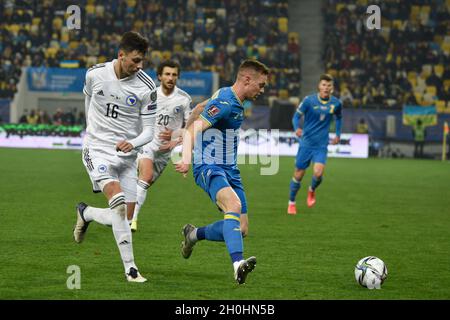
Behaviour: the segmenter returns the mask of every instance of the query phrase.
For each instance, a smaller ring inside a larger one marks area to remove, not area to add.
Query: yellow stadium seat
[[[426,79],[430,74],[431,76],[432,70],[432,66],[429,64],[425,64],[427,65],[422,65],[422,77],[423,75]]]
[[[69,44],[69,48],[72,49],[76,49],[78,47],[79,43],[78,41],[70,41]]]
[[[41,22],[41,18],[37,17],[36,17],[32,19],[32,25],[39,25]]]
[[[431,11],[431,7],[428,5],[423,5],[420,10],[420,11],[429,15],[430,11]]]
[[[444,87],[446,88],[450,88],[450,79],[446,79],[445,81],[444,79]]]
[[[278,97],[283,99],[287,99],[289,96],[288,90],[284,89],[280,89],[278,92]]]
[[[433,41],[439,44],[440,45],[442,44],[444,37],[441,35],[434,35]]]
[[[347,4],[342,3],[338,3],[337,5],[336,3],[336,12],[338,12],[338,13],[347,6],[345,5]]]
[[[7,25],[6,29],[12,33],[16,35],[17,35],[21,28],[20,25],[16,24],[9,24],[11,25]]]
[[[428,93],[434,96],[436,96],[437,92],[437,88],[434,86],[427,86],[426,89],[426,93]]]
[[[329,69],[327,72],[327,73],[336,78],[338,73],[336,69]]]
[[[381,31],[381,35],[388,44],[389,42],[389,40],[391,29],[390,27],[382,27]]]
[[[420,6],[416,5],[413,5],[411,8],[411,13],[413,13],[417,15],[419,14],[421,9]]]
[[[63,20],[59,17],[55,17],[52,22],[53,29],[56,30],[61,30],[61,29],[63,25]]]
[[[288,18],[284,17],[280,17],[279,19],[278,17],[278,28],[280,32],[287,33],[288,31]]]
[[[438,113],[444,113],[446,108],[446,102],[442,100],[437,100],[436,102],[435,100],[435,105]]]
[[[145,23],[141,20],[137,20],[136,22],[135,20],[134,27],[135,30],[139,30],[143,28],[144,24]]]
[[[267,47],[265,46],[258,46],[258,52],[260,56],[265,56],[267,52]]]
[[[160,51],[156,50],[154,51],[152,51],[151,54],[151,59],[155,59],[162,60],[162,53]]]
[[[296,32],[290,32],[288,33],[288,37],[289,39],[293,38],[297,40],[299,40],[299,34]]]
[[[103,63],[107,61],[107,57],[105,56],[99,56],[98,61],[98,63]]]
[[[136,0],[127,0],[127,6],[133,8],[136,6]]]
[[[382,29],[386,28],[390,28],[392,27],[392,23],[391,20],[386,19],[382,19],[381,23],[382,27]]]
[[[418,104],[421,105],[423,100],[423,98],[422,94],[418,92],[414,92],[414,95]]]
[[[418,20],[418,14],[413,12],[411,12],[410,15],[409,20],[412,22],[417,22]]]
[[[392,53],[388,53],[385,59],[386,62],[390,62],[392,59],[393,58]]]
[[[163,60],[170,60],[171,58],[171,51],[165,50],[167,51],[163,51],[162,56]]]
[[[86,4],[85,10],[86,8],[86,13],[89,14],[94,15],[95,13],[95,6],[93,5],[88,4],[87,6]]]
[[[412,87],[416,87],[417,85],[417,78],[408,78],[408,80],[410,83]]]
[[[363,6],[367,6],[368,2],[368,0],[357,0],[357,4]]]
[[[245,38],[237,38],[236,43],[237,47],[241,47],[245,45]]]
[[[434,72],[435,72],[437,76],[442,77],[442,76],[444,72],[444,66],[441,64],[437,64],[439,65],[434,65]]]
[[[417,78],[417,73],[414,71],[409,71],[407,75],[407,76],[408,79],[415,78],[413,79]]]
[[[450,54],[450,43],[445,43],[445,42],[440,46],[442,46],[442,50],[447,54]]]
[[[87,3],[89,5],[94,5],[95,4],[95,0],[88,0]]]
[[[49,47],[51,48],[47,48],[45,52],[45,57],[48,58],[52,57],[53,58],[55,57],[58,51],[58,48]]]
[[[400,30],[402,29],[403,22],[400,20],[393,20],[392,25],[393,28]]]
[[[179,44],[174,44],[173,49],[174,52],[179,52],[183,51],[183,46]]]
[[[65,32],[61,34],[61,42],[65,42],[68,43],[70,39],[69,34],[66,32]]]

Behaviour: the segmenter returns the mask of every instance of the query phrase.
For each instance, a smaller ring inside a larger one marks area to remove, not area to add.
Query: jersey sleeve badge
[[[210,117],[214,117],[216,115],[220,112],[219,107],[218,109],[215,105],[211,105],[208,110],[207,113]]]

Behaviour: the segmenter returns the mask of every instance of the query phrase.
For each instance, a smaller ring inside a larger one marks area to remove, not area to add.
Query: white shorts
[[[158,147],[150,143],[143,146],[140,153],[138,155],[137,160],[143,159],[147,159],[152,160],[153,164],[153,173],[152,184],[159,178],[166,167],[171,157],[171,152],[162,153],[158,151]]]
[[[82,160],[92,183],[94,192],[99,192],[103,191],[99,186],[98,182],[107,179],[111,179],[119,182],[122,190],[125,196],[125,202],[136,202],[137,192],[137,175],[136,158],[135,154],[121,156],[118,152],[113,149],[104,149],[99,147],[87,146],[83,146],[82,155]]]

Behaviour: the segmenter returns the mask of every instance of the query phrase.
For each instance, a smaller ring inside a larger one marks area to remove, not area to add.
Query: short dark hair
[[[322,74],[320,77],[319,82],[323,80],[331,82],[335,82],[334,81],[333,75],[332,77],[330,74]]]
[[[131,52],[135,50],[145,55],[148,51],[149,43],[148,39],[144,37],[140,34],[138,32],[130,31],[123,34],[121,40],[119,47],[119,49],[124,51],[127,52]]]
[[[167,60],[160,63],[157,68],[157,75],[162,75],[163,70],[165,67],[176,68],[177,68],[178,72],[178,76],[180,76],[181,70],[180,64],[178,62],[171,60]]]
[[[245,59],[240,65],[238,71],[239,72],[242,70],[246,69],[250,69],[263,74],[266,75],[268,75],[270,70],[266,65],[256,60],[252,59]]]

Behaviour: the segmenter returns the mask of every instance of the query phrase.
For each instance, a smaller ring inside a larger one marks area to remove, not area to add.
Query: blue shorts
[[[215,165],[202,165],[194,169],[194,177],[196,184],[200,186],[209,196],[212,201],[216,204],[216,195],[219,190],[226,187],[231,187],[235,191],[241,202],[241,214],[247,214],[247,206],[245,192],[241,180],[239,168],[228,169]]]
[[[326,164],[328,149],[326,148],[315,148],[300,146],[297,153],[296,158],[296,168],[302,170],[303,170],[309,167],[311,161],[315,163],[320,163],[325,165]]]

